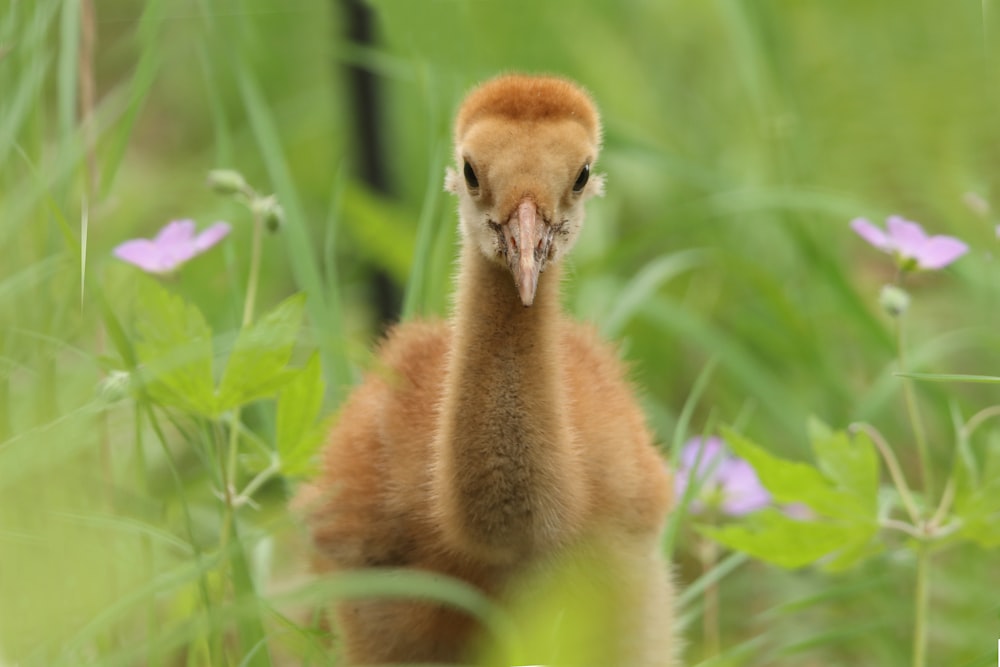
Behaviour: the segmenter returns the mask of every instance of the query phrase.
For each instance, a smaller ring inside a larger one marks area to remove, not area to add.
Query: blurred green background
[[[159,565],[181,566],[192,554],[179,534],[179,492],[161,455],[137,462],[132,412],[98,391],[115,355],[102,322],[101,298],[124,317],[136,270],[112,258],[110,249],[127,238],[150,237],[170,219],[231,220],[235,232],[221,247],[191,262],[167,287],[200,306],[218,333],[238,328],[251,228],[244,210],[209,192],[204,179],[212,167],[239,168],[260,191],[277,193],[288,215],[287,227],[267,239],[260,304],[268,308],[296,290],[309,293],[310,340],[322,350],[331,411],[370,362],[370,346],[391,319],[447,315],[455,239],[455,204],[442,191],[453,111],[467,88],[501,71],[553,72],[576,79],[592,92],[603,113],[607,196],[590,204],[586,229],[573,255],[565,292],[567,308],[620,341],[666,453],[698,377],[706,381],[692,408],[693,431],[732,422],[783,457],[805,458],[809,414],[840,428],[855,420],[871,421],[887,435],[914,480],[918,471],[895,368],[893,323],[878,309],[878,289],[894,277],[892,263],[848,230],[850,219],[896,213],[967,241],[971,252],[947,271],[917,277],[908,324],[912,370],[1000,375],[1000,244],[992,202],[1000,203],[1000,4],[994,0],[703,0],[548,0],[342,0],[0,0],[0,664],[145,664],[121,649],[158,628],[163,664],[205,664],[203,656],[176,657],[197,598],[190,580],[174,569],[150,571],[143,551],[152,535]],[[913,564],[886,556],[836,578],[749,563],[723,582],[724,665],[904,665],[909,658]],[[964,547],[938,559],[932,579],[931,665],[991,666],[1000,629],[1000,565],[995,554]],[[263,489],[260,511],[246,510],[254,561],[266,593],[306,576],[300,531],[284,506],[295,480],[279,480]],[[919,384],[917,389],[940,477],[951,466],[952,412],[969,415],[999,401],[995,385]],[[213,532],[211,486],[198,461],[179,444],[180,475],[199,530]],[[697,600],[686,611],[690,663],[701,659]],[[682,540],[678,556],[682,584],[698,574]],[[294,631],[279,651],[302,661]]]

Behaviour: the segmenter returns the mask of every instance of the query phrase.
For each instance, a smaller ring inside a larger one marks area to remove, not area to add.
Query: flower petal
[[[225,222],[216,222],[200,233],[194,240],[194,246],[197,253],[203,252],[215,245],[228,235],[231,230],[231,226]]]
[[[887,226],[891,244],[896,251],[906,258],[916,258],[921,248],[927,241],[927,236],[922,227],[918,223],[906,220],[897,215],[887,218]]]
[[[189,219],[185,219],[170,222],[159,231],[154,239],[157,244],[173,244],[189,242],[193,239],[196,226],[194,221]]]
[[[883,230],[864,218],[857,218],[851,221],[850,225],[853,230],[871,245],[883,251],[892,251],[892,246],[888,237]]]
[[[770,493],[762,486],[756,473],[749,463],[741,459],[732,459],[720,475],[723,497],[722,509],[727,514],[734,516],[740,516],[762,508],[768,505],[771,501]]]
[[[137,239],[123,242],[112,251],[115,256],[144,270],[151,273],[166,273],[173,269],[171,262],[167,261],[162,252],[155,242],[147,239]]]
[[[706,439],[698,437],[692,439],[687,442],[681,452],[679,476],[697,479],[699,484],[703,484],[715,477],[725,458],[721,439],[713,436]]]
[[[938,235],[932,237],[925,242],[914,257],[917,261],[920,268],[925,269],[940,269],[952,263],[968,251],[968,246],[960,240],[954,237],[943,235]]]
[[[193,238],[187,240],[179,240],[173,243],[157,243],[160,252],[163,258],[164,263],[169,264],[172,270],[178,267],[198,254]]]

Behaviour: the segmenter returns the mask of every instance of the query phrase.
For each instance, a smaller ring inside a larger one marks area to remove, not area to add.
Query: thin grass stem
[[[702,618],[702,627],[706,658],[717,656],[720,652],[721,642],[719,591],[719,585],[717,581],[711,581],[704,589],[704,606]],[[717,545],[711,539],[703,538],[699,546],[699,558],[702,568],[702,576],[708,576],[716,565],[718,553]]]
[[[142,426],[142,412],[138,403],[134,409],[134,416],[135,472],[140,496],[144,498],[149,496],[149,481]],[[151,580],[155,572],[155,568],[151,537],[147,534],[143,534],[141,538],[141,545],[144,580]],[[151,638],[155,635],[157,626],[155,602],[155,598],[151,596],[147,603],[147,614],[146,618],[147,630],[147,636]],[[147,662],[151,665],[158,664],[155,654],[151,652],[147,654]]]
[[[920,463],[925,494],[928,499],[934,498],[934,491],[935,483],[925,429],[919,409],[912,380],[905,378],[901,378],[902,385],[906,407],[916,445]],[[896,321],[896,327],[897,357],[900,371],[906,373],[907,367],[903,322],[900,316]]]
[[[251,260],[242,320],[242,326],[247,327],[253,322],[260,270],[264,227],[263,215],[255,209],[253,213],[254,223],[252,239]]]
[[[971,437],[978,428],[984,423],[990,419],[1000,417],[1000,405],[996,405],[984,409],[978,412],[970,418],[962,429],[962,436],[967,439]]]
[[[916,572],[913,656],[912,667],[926,667],[926,662],[928,637],[927,632],[927,622],[929,598],[929,547],[925,544],[920,542],[917,553],[917,568]]]
[[[85,146],[87,189],[90,199],[96,201],[99,193],[99,170],[96,149],[96,129],[94,112],[96,107],[96,77],[94,63],[97,44],[97,23],[96,8],[93,0],[80,0],[80,20],[81,38],[79,42],[79,60],[78,64],[80,116]]]
[[[140,399],[140,410],[145,413],[162,449],[179,497],[188,540],[199,568],[198,585],[200,600],[207,614],[211,613],[212,605],[206,573],[204,556],[195,537],[193,519],[184,488],[184,484],[162,429],[156,417],[152,404],[144,399]],[[221,664],[221,647],[209,641],[209,655],[211,664]]]
[[[880,432],[871,425],[864,423],[855,423],[850,426],[851,431],[862,431],[871,438],[886,464],[893,482],[897,489],[913,524],[917,525],[920,521],[920,513],[907,484],[896,457]]]

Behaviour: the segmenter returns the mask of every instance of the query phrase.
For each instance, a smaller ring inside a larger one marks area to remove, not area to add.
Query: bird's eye
[[[573,192],[581,192],[589,180],[590,169],[589,162],[582,167],[582,168],[573,186]]]
[[[475,189],[479,187],[479,182],[473,169],[469,162],[465,160],[464,167],[464,176],[467,184],[470,189]]]

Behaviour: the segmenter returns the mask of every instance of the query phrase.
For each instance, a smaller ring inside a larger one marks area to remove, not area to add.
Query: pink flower
[[[864,218],[856,218],[850,224],[852,229],[870,244],[882,251],[894,255],[901,268],[908,269],[912,268],[930,270],[941,269],[955,261],[968,251],[968,245],[954,237],[943,235],[928,236],[920,224],[906,220],[900,216],[890,216],[887,220],[887,231],[883,230]]]
[[[682,499],[689,484],[697,488],[696,495],[690,506],[693,512],[702,512],[707,507],[713,507],[730,516],[741,516],[762,508],[771,503],[771,496],[761,484],[754,470],[749,463],[726,452],[723,441],[717,437],[695,438],[688,441],[682,450],[675,485],[677,498]]]
[[[113,255],[150,273],[161,274],[173,272],[187,261],[211,248],[231,232],[230,224],[223,222],[217,222],[195,236],[195,223],[191,220],[170,221],[153,239],[135,239],[124,242],[114,249]]]

